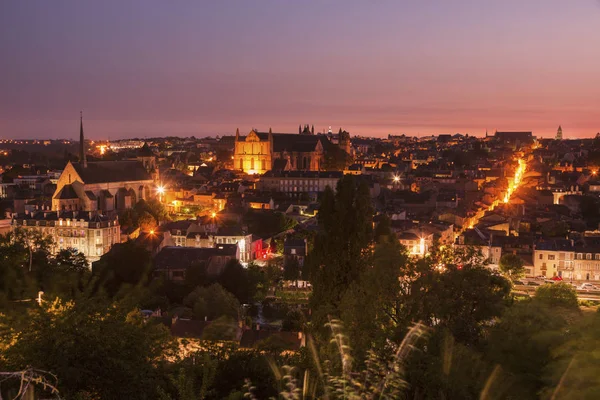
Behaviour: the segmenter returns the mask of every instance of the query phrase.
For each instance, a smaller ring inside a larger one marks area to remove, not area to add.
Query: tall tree
[[[346,175],[338,182],[336,194],[328,188],[323,195],[318,216],[320,231],[315,241],[315,247],[309,261],[311,266],[311,278],[314,290],[311,299],[311,304],[315,313],[317,324],[324,322],[328,313],[338,314],[337,309],[344,293],[352,283],[357,281],[365,264],[369,251],[369,245],[372,240],[372,217],[373,213],[368,187],[364,181],[357,182],[356,178],[351,175]]]

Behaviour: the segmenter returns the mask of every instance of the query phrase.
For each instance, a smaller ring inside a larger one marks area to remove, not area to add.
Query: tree
[[[285,261],[284,268],[284,279],[293,281],[297,281],[300,277],[301,270],[298,259],[295,257],[287,257]]]
[[[374,237],[375,241],[379,242],[381,240],[386,240],[390,238],[392,234],[391,229],[391,223],[390,219],[386,214],[382,214],[379,222],[376,226],[374,233]]]
[[[248,303],[251,299],[248,275],[246,269],[240,264],[238,260],[230,260],[225,266],[221,274],[218,279],[218,283],[226,290],[234,295],[238,300],[242,304]]]
[[[192,308],[194,317],[202,320],[206,318],[213,320],[223,316],[228,316],[237,320],[239,318],[240,304],[233,294],[224,289],[220,284],[213,284],[207,287],[198,287],[187,296],[184,300],[185,305]]]
[[[502,256],[499,263],[499,267],[500,271],[506,275],[509,279],[513,280],[517,279],[521,277],[525,274],[525,269],[523,266],[523,261],[518,255],[510,253]]]
[[[600,394],[600,357],[597,350],[600,346],[600,313],[597,311],[586,316],[573,326],[569,327],[569,334],[566,340],[552,344],[554,358],[546,367],[542,376],[546,387],[541,392],[542,398],[552,398],[572,400],[581,399],[597,399]]]
[[[230,316],[224,315],[214,320],[206,327],[204,329],[202,333],[202,339],[207,340],[217,341],[230,340],[232,341],[236,339],[238,325],[236,320]]]
[[[58,388],[63,398],[76,398],[80,396],[107,399],[130,398],[156,398],[155,387],[147,383],[157,379],[155,364],[173,350],[173,343],[167,330],[162,324],[145,323],[137,310],[132,311],[124,305],[108,303],[97,298],[66,303],[60,301],[46,302],[40,307],[33,307],[28,310],[28,318],[13,324],[14,332],[8,337],[9,341],[2,358],[11,369],[16,370],[31,366],[37,369],[50,371],[58,377]]]
[[[541,285],[536,291],[534,297],[535,300],[553,307],[564,307],[570,309],[579,309],[577,294],[575,290],[569,283],[559,282],[558,283]]]
[[[570,329],[567,316],[571,312],[560,312],[544,303],[536,301],[521,301],[507,309],[498,322],[492,326],[488,342],[486,346],[486,354],[490,362],[499,364],[508,376],[500,381],[512,381],[508,392],[515,398],[536,398],[546,379],[546,367],[552,361],[554,349],[562,345],[568,338]]]
[[[318,215],[318,222],[320,230],[315,240],[315,247],[313,253],[309,257],[311,281],[314,289],[311,299],[311,305],[314,311],[317,326],[322,326],[326,321],[327,314],[337,309],[345,291],[358,280],[366,262],[367,249],[372,240],[372,219],[373,211],[368,187],[364,181],[357,182],[356,178],[351,175],[347,175],[338,181],[336,194],[328,187],[323,194]]]
[[[128,242],[112,246],[110,251],[102,256],[100,260],[94,263],[93,274],[98,278],[96,285],[95,290],[104,289],[109,295],[113,296],[123,289],[138,285],[146,284],[150,278],[152,266],[152,257],[149,251],[133,242],[128,240]]]
[[[439,325],[448,329],[457,341],[466,344],[476,344],[480,340],[484,327],[492,320],[502,314],[511,290],[510,284],[505,278],[491,273],[489,269],[481,266],[464,266],[460,268],[451,267],[447,271],[442,273],[432,289],[433,302],[432,307],[434,318],[439,319]]]

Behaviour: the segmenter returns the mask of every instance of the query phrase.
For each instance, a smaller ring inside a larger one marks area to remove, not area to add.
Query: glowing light
[[[253,175],[259,173],[255,170],[251,169],[250,171],[249,169],[247,173],[250,175]]]
[[[158,186],[156,190],[158,194],[162,195],[163,194],[165,193],[165,188],[162,186]]]
[[[154,230],[150,230],[149,233],[150,235],[154,235],[155,231]]]
[[[593,170],[592,173],[592,175],[597,175],[598,171],[597,170]]]
[[[393,182],[397,183],[400,182],[400,177],[396,175],[393,177]]]
[[[214,212],[211,213],[211,218],[215,219],[214,218],[216,217],[216,213]]]

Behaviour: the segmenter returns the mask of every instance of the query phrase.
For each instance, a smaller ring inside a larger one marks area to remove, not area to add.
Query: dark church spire
[[[80,152],[79,156],[81,165],[85,168],[87,167],[87,161],[85,152],[84,135],[83,125],[82,118],[82,110],[80,113],[80,140],[79,138],[80,146]]]

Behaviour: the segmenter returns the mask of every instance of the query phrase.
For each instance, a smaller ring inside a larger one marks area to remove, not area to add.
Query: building
[[[132,207],[136,202],[142,199],[147,199],[154,196],[154,181],[142,161],[109,161],[87,162],[84,146],[84,138],[82,121],[80,121],[80,162],[76,163],[68,162],[57,182],[57,186],[52,199],[52,210],[57,211],[100,211],[104,214]]]
[[[409,255],[419,257],[423,257],[426,255],[433,244],[434,238],[433,234],[417,229],[411,229],[397,234],[398,241],[407,249]]]
[[[308,253],[307,239],[297,239],[289,238],[284,241],[283,252],[286,262],[286,263],[293,259],[297,261],[299,266],[302,267],[304,266],[305,259]]]
[[[326,152],[332,144],[326,135],[316,135],[305,125],[305,129],[298,134],[290,134],[266,132],[259,132],[253,129],[245,136],[240,136],[238,129],[236,133],[234,146],[233,165],[234,169],[250,174],[263,174],[268,171],[274,170],[289,171],[319,171],[323,169]],[[350,135],[346,132],[340,139],[338,146],[350,153]]]
[[[54,244],[53,252],[57,252],[64,249],[73,249],[85,255],[89,263],[99,260],[102,255],[108,252],[113,245],[120,242],[120,228],[118,219],[92,212],[74,211],[42,211],[34,214],[29,213],[13,216],[11,224],[13,229],[18,228],[37,231],[44,235],[52,237]]]
[[[317,193],[322,193],[325,189],[328,186],[335,191],[338,182],[343,176],[342,172],[333,171],[329,172],[319,171],[270,171],[261,176],[259,183],[260,190],[286,193],[292,197],[297,197],[303,193],[316,197]]]
[[[238,259],[239,254],[237,245],[218,245],[212,248],[178,247],[165,247],[155,256],[154,263],[154,276],[158,278],[162,276],[171,281],[181,281],[185,280],[186,272],[190,266],[203,264],[206,270],[207,275],[214,276],[221,274],[225,266],[229,261]]]
[[[562,127],[559,125],[556,136],[556,140],[562,140],[563,138],[563,134]]]
[[[575,254],[573,244],[570,240],[562,239],[556,239],[554,240],[540,241],[536,243],[533,252],[533,271],[527,271],[527,276],[544,276],[547,278],[551,278],[555,276],[560,276],[564,278],[575,279],[574,268],[574,264]]]

